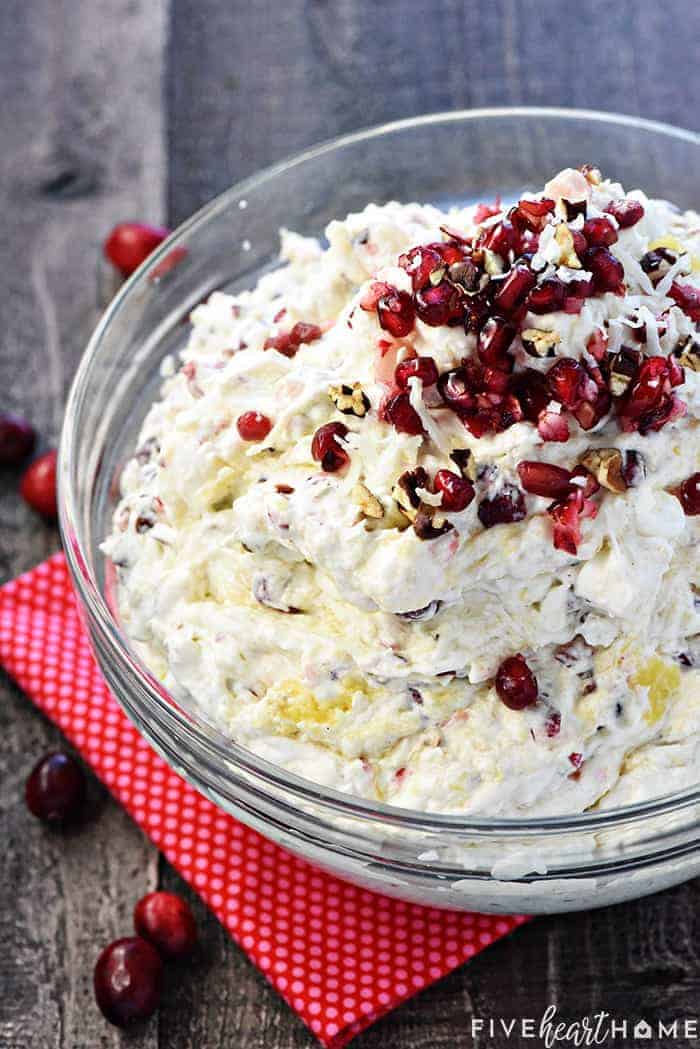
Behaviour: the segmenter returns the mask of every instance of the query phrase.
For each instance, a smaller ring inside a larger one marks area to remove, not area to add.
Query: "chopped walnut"
[[[384,508],[379,500],[364,484],[358,483],[353,488],[351,492],[351,498],[358,506],[363,516],[372,519],[380,519],[384,517]]]
[[[336,408],[343,414],[354,415],[361,418],[365,416],[370,408],[370,402],[359,383],[353,383],[352,386],[344,384],[330,387],[328,393]]]
[[[678,355],[678,361],[681,366],[693,372],[700,372],[700,343],[694,341],[692,337],[688,337],[684,344],[679,348],[680,352],[676,351]]]
[[[582,269],[581,262],[575,250],[573,236],[569,228],[566,224],[562,223],[556,227],[554,236],[556,241],[560,248],[560,259],[562,264],[572,269]]]
[[[451,530],[453,526],[440,515],[434,512],[434,508],[421,504],[416,514],[413,524],[414,531],[418,537],[423,540],[429,540],[440,536]]]
[[[450,458],[458,467],[463,477],[473,482],[477,480],[477,464],[473,453],[468,449],[455,449],[450,454]]]
[[[623,396],[637,372],[639,364],[639,356],[636,352],[624,348],[613,356],[611,363],[609,386],[611,394],[616,397]]]
[[[428,478],[425,469],[418,466],[415,470],[404,472],[399,478],[392,491],[392,495],[402,513],[411,521],[415,520],[420,505],[420,500],[416,489],[427,486]]]
[[[602,181],[602,176],[599,169],[589,163],[584,163],[579,169],[591,185],[596,186],[600,185]]]
[[[621,493],[627,490],[628,484],[625,478],[623,458],[621,451],[613,448],[590,448],[583,456],[581,462],[596,478],[601,485],[612,492]]]
[[[550,357],[554,356],[556,348],[560,341],[560,336],[558,332],[538,329],[524,329],[521,334],[521,340],[524,348],[530,356],[541,358]]]

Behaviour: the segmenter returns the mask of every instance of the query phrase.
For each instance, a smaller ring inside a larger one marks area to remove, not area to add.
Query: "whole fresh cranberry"
[[[94,991],[97,1004],[107,1020],[117,1026],[124,1026],[148,1018],[157,1008],[160,998],[163,965],[159,954],[154,946],[142,937],[134,936],[116,940],[105,948],[100,955],[94,968]]]
[[[0,414],[0,465],[14,466],[32,452],[36,441],[36,434],[33,428],[25,419],[9,414]]]
[[[521,710],[535,704],[538,697],[538,688],[537,681],[522,654],[517,654],[504,660],[498,668],[495,684],[498,695],[501,700],[510,710]]]
[[[57,515],[56,482],[56,472],[57,454],[56,450],[50,450],[33,461],[27,468],[22,477],[20,484],[20,493],[25,502],[49,520],[54,520]]]
[[[137,934],[152,943],[164,958],[177,959],[190,954],[196,946],[198,938],[197,926],[189,904],[179,896],[165,891],[156,891],[145,896],[137,904],[134,911],[134,924]]]
[[[237,420],[237,427],[239,434],[244,441],[259,441],[264,439],[270,432],[272,428],[272,421],[266,416],[256,411],[248,411],[241,414]]]
[[[126,277],[130,276],[169,234],[167,229],[136,222],[124,222],[116,225],[104,242],[104,256]]]
[[[47,823],[56,824],[69,821],[79,814],[85,795],[85,780],[81,765],[71,756],[62,752],[52,752],[47,754],[37,763],[27,779],[25,787],[25,797],[27,806],[33,815]]]

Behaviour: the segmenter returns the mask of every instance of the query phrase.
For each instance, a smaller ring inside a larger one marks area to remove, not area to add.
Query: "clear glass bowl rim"
[[[609,810],[539,818],[465,817],[459,814],[428,813],[367,800],[316,784],[265,760],[208,726],[204,732],[180,710],[159,682],[135,656],[113,618],[90,566],[91,554],[83,548],[80,538],[78,492],[72,483],[75,451],[75,428],[88,377],[106,330],[117,321],[123,303],[172,249],[180,245],[188,234],[226,210],[232,201],[292,167],[305,164],[329,152],[379,137],[433,124],[454,123],[505,118],[583,121],[625,127],[681,140],[700,147],[700,134],[668,124],[628,115],[592,110],[556,107],[491,107],[433,113],[389,122],[327,140],[272,165],[239,182],[202,207],[174,231],[120,289],[103,314],[88,343],[71,386],[61,433],[58,466],[59,525],[64,550],[76,593],[101,641],[115,661],[134,675],[156,710],[177,721],[179,728],[192,744],[218,763],[220,773],[225,779],[227,763],[238,767],[274,800],[280,790],[300,802],[323,807],[335,814],[366,822],[374,828],[404,826],[414,831],[430,833],[522,836],[576,832],[595,832],[689,809],[700,803],[700,786]]]

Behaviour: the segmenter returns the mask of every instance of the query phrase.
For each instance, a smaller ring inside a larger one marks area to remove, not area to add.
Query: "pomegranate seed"
[[[546,384],[546,380],[543,374],[529,367],[515,377],[515,393],[521,405],[525,418],[533,424],[537,423],[541,413],[545,410],[551,398]]]
[[[608,219],[601,217],[588,219],[584,224],[582,233],[589,247],[608,247],[615,243],[618,239],[617,231],[613,225]]]
[[[423,426],[420,418],[410,402],[410,395],[406,392],[402,392],[391,397],[383,407],[383,415],[395,428],[399,432],[411,435],[418,435],[423,433]]]
[[[548,215],[554,212],[555,202],[547,197],[539,200],[530,200],[524,199],[519,201],[515,208],[511,209],[509,216],[516,227],[522,229],[528,229],[534,232],[540,232],[544,227]]]
[[[0,465],[7,465],[12,466],[18,464],[32,452],[36,441],[36,434],[32,426],[22,418],[8,414],[0,414]]]
[[[538,431],[544,442],[558,442],[562,443],[569,440],[570,433],[567,421],[563,416],[555,412],[545,411],[540,414],[537,424]]]
[[[580,522],[583,518],[596,516],[597,510],[596,504],[586,497],[582,489],[574,489],[565,499],[552,504],[547,511],[553,522],[553,541],[555,548],[560,549],[572,555],[576,554],[581,539]]]
[[[377,313],[380,326],[395,338],[402,338],[406,336],[413,330],[415,322],[415,309],[413,300],[408,292],[392,289],[390,293],[381,297],[377,304]]]
[[[582,754],[578,752],[574,752],[569,755],[568,760],[576,770],[580,769],[584,759]]]
[[[529,311],[539,315],[558,311],[562,309],[567,293],[567,288],[563,281],[556,277],[549,277],[531,291],[527,301],[527,307]]]
[[[474,409],[476,402],[475,394],[468,382],[466,369],[463,367],[441,375],[438,381],[438,389],[446,404],[457,411]]]
[[[668,294],[676,303],[696,324],[700,322],[700,288],[690,285],[680,284],[674,281],[669,290]]]
[[[37,763],[26,781],[25,792],[26,803],[31,813],[39,819],[49,823],[61,823],[75,818],[79,812],[85,796],[85,781],[82,769],[78,762],[70,755],[60,752],[53,752],[46,755]]]
[[[688,516],[695,516],[700,514],[700,472],[697,472],[682,482],[676,494],[680,501],[685,514]]]
[[[606,333],[601,329],[597,329],[588,339],[586,348],[589,354],[599,363],[603,361],[607,353],[608,337]]]
[[[536,282],[536,276],[527,266],[520,264],[513,267],[500,285],[494,299],[494,305],[500,312],[511,313],[522,305]]]
[[[502,702],[511,710],[522,710],[536,703],[538,696],[538,688],[537,681],[522,654],[517,654],[504,660],[499,667],[496,675],[495,684],[497,693]]]
[[[486,322],[490,314],[490,304],[487,298],[482,294],[468,296],[463,304],[464,310],[464,325],[466,333],[478,333]]]
[[[368,290],[360,301],[360,306],[364,311],[371,312],[375,311],[378,303],[381,298],[390,294],[396,290],[393,286],[385,282],[374,281],[370,285]]]
[[[570,471],[552,464],[535,461],[523,461],[518,464],[517,468],[521,484],[526,491],[539,496],[552,499],[557,499],[566,495],[570,491],[571,476]]]
[[[163,241],[170,233],[167,229],[134,222],[125,222],[115,226],[105,241],[103,248],[105,257],[126,277],[130,276]]]
[[[330,422],[317,429],[312,439],[311,450],[313,459],[321,463],[322,469],[326,472],[336,472],[344,467],[349,461],[349,455],[346,449],[338,442],[348,434],[348,428],[341,422]]]
[[[415,300],[415,312],[423,322],[431,326],[439,326],[446,325],[453,321],[462,321],[463,311],[460,293],[446,280],[434,287],[427,287],[416,293]]]
[[[146,895],[137,904],[134,911],[134,924],[137,934],[155,946],[161,956],[170,959],[181,958],[191,953],[196,945],[198,937],[197,926],[189,904],[179,896],[165,891],[157,891]]]
[[[417,292],[436,279],[433,275],[462,260],[464,256],[463,252],[456,244],[442,243],[434,243],[415,247],[408,252],[399,256],[398,263],[411,277],[413,290]]]
[[[545,728],[546,734],[549,738],[553,738],[559,734],[561,726],[561,713],[554,711],[548,715],[545,724]]]
[[[560,358],[552,367],[547,374],[547,384],[553,398],[566,407],[571,409],[577,407],[583,400],[594,401],[598,393],[597,387],[585,370],[577,361],[571,358]]]
[[[318,325],[298,321],[289,332],[269,337],[265,340],[264,349],[274,349],[289,358],[293,358],[301,345],[310,343],[319,340],[323,333]]]
[[[477,205],[474,211],[473,219],[475,224],[479,225],[489,218],[494,217],[500,213],[502,209],[500,203],[499,199],[493,204],[489,204],[481,203]]]
[[[403,361],[397,365],[395,372],[395,381],[398,387],[404,390],[408,388],[408,380],[414,376],[421,379],[423,387],[428,387],[435,384],[439,378],[437,367],[433,358],[428,356],[420,356]]]
[[[666,423],[683,416],[687,409],[685,404],[672,392],[673,386],[682,381],[676,362],[659,356],[644,358],[617,406],[622,429],[626,432],[637,430],[643,434],[661,429]]]
[[[154,946],[143,938],[135,936],[116,940],[103,950],[96,963],[94,973],[94,992],[98,1006],[107,1020],[117,1026],[123,1026],[150,1017],[159,1004],[162,978],[162,961]]]
[[[605,209],[606,213],[611,214],[617,221],[620,228],[625,229],[637,224],[643,217],[645,213],[643,205],[637,200],[630,198],[623,199],[625,200],[611,202]]]
[[[473,500],[475,493],[473,485],[467,480],[447,469],[437,470],[434,480],[435,491],[442,493],[442,499],[441,508],[447,512],[459,512],[464,510]]]
[[[266,416],[256,411],[248,411],[240,415],[237,420],[237,427],[239,434],[244,441],[257,441],[262,440],[268,435],[272,428],[272,421]]]
[[[525,500],[522,492],[514,486],[506,485],[501,493],[491,498],[484,498],[478,506],[478,517],[485,528],[490,528],[496,525],[514,523],[524,519],[526,512]]]
[[[575,254],[580,257],[586,249],[588,245],[586,238],[582,231],[570,229]]]
[[[516,334],[516,328],[508,321],[499,317],[490,317],[483,326],[478,339],[478,354],[483,363],[497,367],[506,365],[512,367],[512,359],[508,358],[508,350],[511,345]]]
[[[605,247],[591,247],[584,254],[582,263],[586,269],[591,271],[595,290],[601,293],[609,292],[619,294],[623,293],[625,288],[624,281],[624,269],[621,262]]]
[[[509,374],[499,369],[485,366],[480,375],[480,387],[489,392],[501,394],[505,394],[510,386],[511,378]]]
[[[24,473],[20,483],[20,493],[25,502],[34,509],[48,519],[53,520],[57,517],[56,484],[56,470],[57,454],[56,450],[51,450],[36,459],[29,465]]]

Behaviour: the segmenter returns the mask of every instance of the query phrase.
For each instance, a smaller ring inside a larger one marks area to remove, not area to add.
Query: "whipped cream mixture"
[[[326,229],[327,244],[282,231],[282,266],[241,295],[214,294],[191,314],[192,330],[178,371],[166,361],[162,399],[151,408],[121,483],[122,496],[104,550],[116,567],[122,624],[145,661],[174,696],[193,698],[204,716],[250,750],[307,778],[355,795],[421,810],[506,815],[555,814],[627,803],[691,785],[700,778],[700,616],[698,539],[700,527],[700,217],[609,182],[589,168],[562,172],[512,208],[484,206],[448,212],[416,204],[371,205]]]

